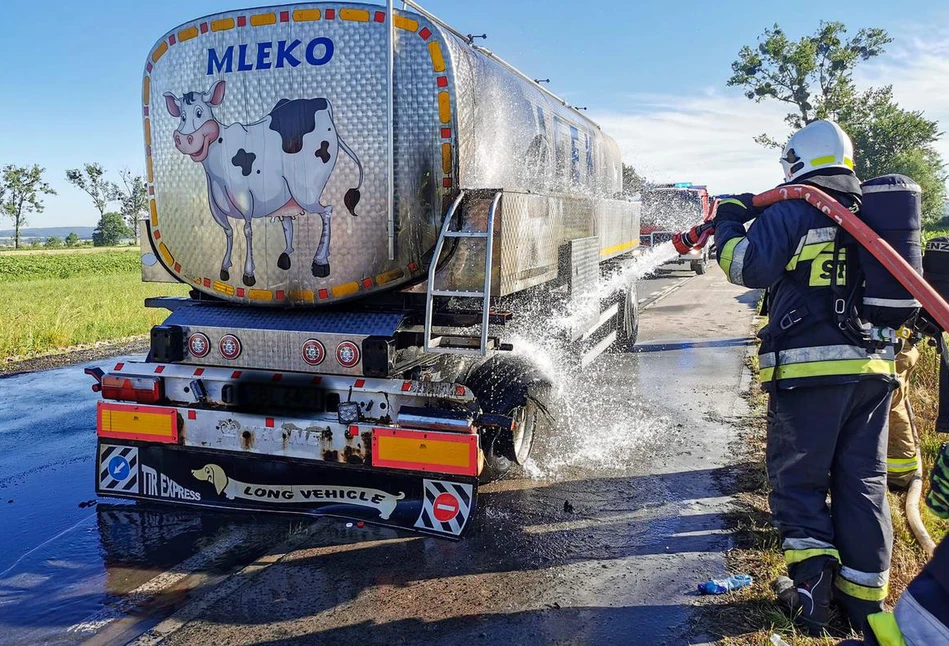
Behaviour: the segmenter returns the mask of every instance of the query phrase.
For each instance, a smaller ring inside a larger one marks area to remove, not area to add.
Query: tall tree
[[[82,169],[71,169],[66,171],[66,180],[89,195],[100,214],[100,219],[104,214],[109,203],[118,199],[119,190],[116,184],[104,178],[105,170],[99,163],[86,163]]]
[[[862,29],[852,38],[846,38],[846,27],[840,22],[821,23],[814,34],[792,41],[777,25],[763,32],[755,48],[745,45],[732,65],[733,74],[727,85],[742,87],[748,99],[760,102],[766,99],[776,100],[792,107],[784,120],[794,131],[816,119],[835,119],[852,138],[855,149],[855,171],[859,177],[868,178],[888,173],[901,172],[914,178],[924,188],[923,219],[930,222],[942,218],[946,193],[943,161],[932,145],[941,134],[937,122],[926,118],[922,112],[905,110],[895,102],[891,85],[858,92],[852,80],[853,71],[859,63],[880,55],[892,40],[883,29]],[[780,147],[779,140],[763,133],[755,138],[762,145]]]
[[[73,247],[79,244],[80,240],[79,236],[74,232],[70,232],[65,238],[64,242],[67,247]]]
[[[821,21],[816,32],[795,41],[789,38],[777,24],[765,30],[754,49],[747,45],[741,48],[738,59],[732,63],[733,76],[727,82],[728,86],[739,86],[744,89],[746,98],[759,102],[769,98],[791,105],[794,111],[788,114],[785,120],[795,130],[816,119],[833,118],[842,96],[851,92],[853,86],[852,75],[857,64],[882,54],[886,45],[893,41],[883,29],[860,29],[853,38],[845,40],[846,28],[843,23]]]
[[[121,170],[122,186],[118,187],[118,198],[120,202],[120,212],[125,219],[127,225],[137,236],[138,228],[138,220],[147,213],[148,205],[147,185],[142,175],[133,175],[129,168]]]
[[[93,246],[114,246],[120,241],[125,238],[131,237],[132,233],[127,226],[123,217],[120,213],[114,212],[106,212],[100,219],[93,233]]]
[[[27,219],[30,214],[44,211],[43,196],[48,195],[55,195],[56,193],[43,178],[44,168],[34,164],[32,167],[21,167],[13,165],[4,166],[0,180],[0,211],[13,221],[15,233],[15,249],[20,247],[20,229],[27,224]]]

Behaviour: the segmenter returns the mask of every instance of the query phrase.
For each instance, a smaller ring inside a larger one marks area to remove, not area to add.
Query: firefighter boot
[[[790,610],[792,619],[799,621],[809,635],[820,636],[830,620],[830,603],[833,597],[833,583],[838,567],[836,559],[825,556],[809,558],[788,568],[794,578],[780,577],[775,581],[773,588],[780,602]]]

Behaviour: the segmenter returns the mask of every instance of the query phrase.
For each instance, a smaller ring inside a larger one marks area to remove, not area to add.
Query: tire
[[[611,349],[613,352],[622,353],[631,352],[636,344],[640,319],[638,301],[637,285],[634,281],[629,286],[624,295],[617,315],[616,340]]]
[[[485,461],[479,480],[484,483],[499,479],[507,474],[517,465],[523,465],[529,457],[536,437],[544,426],[549,414],[547,408],[551,385],[538,369],[522,358],[517,357],[495,356],[475,368],[466,380],[466,385],[473,391],[485,413],[505,415],[514,419],[513,429],[509,432],[501,430],[481,431],[480,442]]]
[[[698,275],[704,275],[707,270],[707,263],[705,259],[698,261],[693,261],[691,265],[692,270]]]

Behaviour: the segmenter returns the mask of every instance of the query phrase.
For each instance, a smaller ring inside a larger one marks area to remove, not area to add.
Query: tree
[[[634,195],[640,192],[645,184],[645,178],[639,175],[633,166],[623,164],[623,194],[629,196]]]
[[[138,220],[147,213],[148,203],[147,184],[141,175],[132,175],[131,171],[126,168],[121,173],[123,186],[118,187],[118,198],[121,204],[120,211],[129,227],[137,237],[138,227]]]
[[[93,233],[93,246],[115,246],[121,239],[130,237],[132,234],[126,225],[123,216],[117,212],[109,212],[103,214],[98,223]]]
[[[38,213],[44,211],[44,205],[42,199],[44,195],[53,195],[57,193],[43,179],[44,168],[34,164],[32,167],[21,167],[10,164],[4,167],[0,179],[0,211],[14,222],[15,238],[15,248],[20,248],[20,232],[22,227],[26,225],[28,216],[32,213]]]
[[[883,29],[861,29],[851,40],[841,40],[847,31],[842,22],[821,22],[815,34],[803,37],[796,41],[790,40],[777,24],[765,30],[755,49],[745,45],[739,52],[739,58],[731,64],[733,74],[726,85],[744,87],[746,98],[759,102],[769,97],[791,105],[797,111],[787,114],[785,121],[795,130],[816,119],[833,118],[842,96],[852,91],[852,73],[858,63],[882,54],[885,46],[893,41]]]
[[[793,41],[776,25],[762,34],[755,49],[745,45],[732,65],[733,74],[727,85],[744,87],[746,98],[757,102],[770,98],[787,104],[793,108],[784,118],[793,131],[816,119],[835,119],[851,137],[855,150],[855,171],[859,177],[868,178],[888,173],[901,172],[912,177],[924,187],[923,212],[924,221],[931,222],[942,217],[946,192],[942,159],[932,146],[940,135],[937,122],[925,118],[922,112],[905,110],[895,102],[891,85],[858,92],[852,80],[853,71],[858,64],[883,53],[885,46],[893,40],[882,29],[861,29],[853,38],[845,39],[846,27],[840,22],[820,23],[815,34]],[[775,138],[763,133],[755,138],[760,144],[777,147],[781,145]]]
[[[50,236],[46,238],[43,244],[44,247],[49,248],[61,248],[64,244],[62,239],[56,236]]]
[[[100,219],[104,214],[109,203],[118,199],[119,189],[115,184],[104,178],[105,171],[99,163],[86,163],[83,169],[71,169],[66,171],[66,179],[72,184],[85,192],[92,198],[94,205],[100,214]]]
[[[74,232],[70,232],[65,238],[65,246],[69,247],[73,247],[79,244],[80,240],[79,236]]]

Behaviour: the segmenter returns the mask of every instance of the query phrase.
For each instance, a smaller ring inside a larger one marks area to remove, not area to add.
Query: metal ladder
[[[424,330],[424,342],[423,351],[429,353],[441,353],[464,354],[483,356],[487,355],[489,330],[494,224],[496,211],[502,195],[500,191],[494,195],[488,214],[485,231],[467,231],[451,230],[452,220],[466,192],[460,191],[448,210],[444,219],[428,273]],[[476,238],[485,239],[484,285],[482,291],[435,290],[435,279],[438,268],[438,263],[447,238]],[[482,303],[482,314],[480,344],[479,348],[451,345],[443,345],[441,337],[432,337],[432,321],[434,310],[434,301],[436,297],[446,297],[480,299]]]

